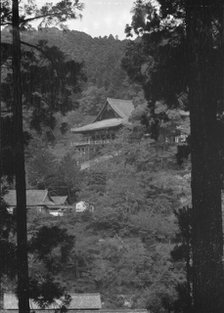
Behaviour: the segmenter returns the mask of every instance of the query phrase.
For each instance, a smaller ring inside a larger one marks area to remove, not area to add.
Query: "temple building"
[[[81,127],[71,129],[71,132],[75,134],[81,134],[83,138],[81,142],[76,142],[72,144],[76,151],[78,156],[78,160],[89,160],[97,156],[100,148],[114,140],[117,133],[122,127],[129,124],[129,118],[131,114],[134,109],[134,106],[131,100],[124,100],[107,98],[107,100],[105,104],[95,119],[92,123]]]

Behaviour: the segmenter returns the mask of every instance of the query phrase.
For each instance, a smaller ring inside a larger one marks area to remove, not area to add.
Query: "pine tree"
[[[74,9],[81,9],[79,1],[72,2],[62,1],[54,5],[52,4],[48,4],[39,10],[33,5],[28,6],[24,5],[25,15],[21,17],[19,13],[19,0],[12,0],[12,9],[10,9],[10,2],[6,0],[2,3],[1,10],[1,25],[12,25],[12,32],[13,36],[12,45],[12,57],[13,79],[13,110],[14,136],[14,141],[15,145],[14,150],[14,158],[17,208],[16,212],[17,236],[17,277],[18,275],[17,289],[19,304],[19,312],[29,313],[29,283],[28,268],[27,245],[27,231],[26,208],[26,192],[25,169],[24,146],[23,125],[22,102],[21,66],[21,50],[20,29],[30,22],[34,20],[40,19],[44,22],[53,22],[52,17],[54,17],[56,21],[62,22],[69,18],[75,18],[76,16]]]
[[[218,123],[217,124],[218,103],[223,102],[223,4],[221,0],[194,1],[190,0],[185,1],[179,0],[172,1],[166,0],[158,1],[161,6],[160,11],[149,2],[138,0],[136,3],[132,25],[127,29],[129,32],[133,29],[136,33],[141,35],[141,60],[136,63],[145,92],[150,106],[162,99],[169,105],[178,105],[178,93],[188,91],[188,106],[190,111],[191,129],[191,137],[190,141],[192,168],[192,226],[193,282],[193,302],[194,308],[197,313],[223,312],[223,270],[222,266],[223,248],[220,167]]]
[[[13,75],[13,110],[14,124],[15,146],[14,152],[16,157],[15,160],[15,171],[16,193],[17,208],[16,211],[17,233],[17,264],[18,286],[17,290],[19,303],[19,312],[29,313],[29,282],[27,248],[27,231],[26,208],[26,193],[25,170],[24,145],[23,140],[23,129],[22,106],[21,72],[20,71],[21,54],[20,41],[19,18],[19,5],[18,0],[14,0],[12,9],[13,13],[12,19],[13,27],[13,44],[12,53]]]

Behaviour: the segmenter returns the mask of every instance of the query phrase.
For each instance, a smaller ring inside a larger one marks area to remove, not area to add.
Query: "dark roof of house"
[[[72,293],[70,295],[71,297],[71,301],[68,307],[69,310],[86,310],[91,309],[89,310],[101,309],[101,298],[99,293],[88,293],[80,294]],[[18,300],[15,294],[11,293],[6,293],[4,294],[3,303],[3,309],[8,310],[17,310],[18,308]],[[57,309],[60,307],[61,301],[57,300],[46,309]],[[32,300],[30,300],[30,308],[34,310],[36,309],[40,309],[40,307]]]
[[[51,196],[51,198],[56,205],[64,205],[66,203],[68,196]]]
[[[27,206],[37,206],[50,205],[54,205],[54,202],[49,198],[48,191],[46,190],[26,190],[27,204]],[[17,205],[16,196],[16,191],[14,190],[9,190],[7,194],[5,194],[4,199],[6,203],[10,206],[15,206]]]
[[[133,104],[131,100],[126,100],[107,98],[106,104],[103,107],[96,118],[93,123],[80,127],[71,129],[71,132],[76,133],[80,133],[103,129],[111,128],[121,126],[119,125],[124,125],[128,124],[128,120],[134,108]],[[119,118],[114,118],[102,120],[99,121],[98,119],[102,112],[105,108],[109,104],[113,110],[118,114]]]

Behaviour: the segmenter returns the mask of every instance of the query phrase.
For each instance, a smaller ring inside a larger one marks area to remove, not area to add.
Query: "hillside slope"
[[[124,90],[122,95],[122,90],[127,89],[127,76],[125,72],[121,67],[121,60],[128,40],[121,41],[116,39],[111,35],[108,37],[93,38],[85,33],[77,31],[62,31],[56,28],[43,28],[45,29],[27,31],[22,33],[22,40],[32,44],[36,44],[40,41],[47,41],[48,46],[56,46],[62,50],[68,58],[70,58],[80,62],[84,62],[89,86],[90,83],[98,88],[104,87],[110,94],[110,96],[120,96],[127,97],[124,92]],[[6,28],[2,33],[2,41],[11,41],[11,33]]]

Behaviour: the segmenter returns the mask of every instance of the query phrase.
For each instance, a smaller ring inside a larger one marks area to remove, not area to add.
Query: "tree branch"
[[[39,47],[39,46],[31,44],[27,42],[25,42],[21,40],[20,43],[23,45],[25,45],[31,48],[33,48],[37,50],[43,54],[50,62],[51,60],[52,65],[54,63],[53,60],[49,57],[50,56],[46,54],[44,50]]]
[[[50,13],[37,16],[30,18],[24,19],[22,22],[22,24],[25,24],[32,21],[39,19],[53,16],[57,17],[63,13],[61,12],[59,13]]]

